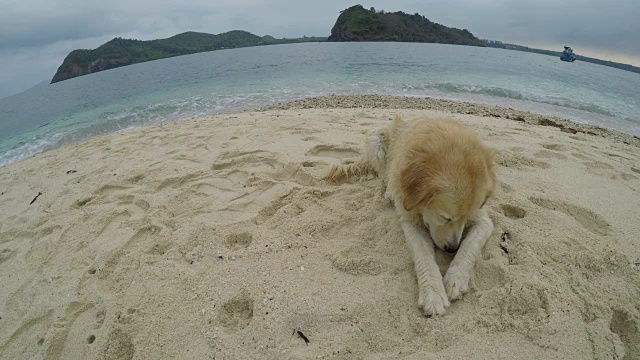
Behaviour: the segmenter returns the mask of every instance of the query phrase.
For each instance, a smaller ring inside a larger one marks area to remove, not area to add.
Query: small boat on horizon
[[[569,62],[573,62],[576,60],[576,56],[571,47],[567,46],[564,46],[564,50],[561,56],[560,55],[560,60]]]

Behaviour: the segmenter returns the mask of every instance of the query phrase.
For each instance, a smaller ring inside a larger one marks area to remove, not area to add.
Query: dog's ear
[[[403,206],[406,211],[410,211],[421,205],[426,205],[437,194],[440,189],[435,182],[435,175],[433,169],[425,162],[415,162],[407,165],[401,173],[401,187],[404,197],[403,202]]]

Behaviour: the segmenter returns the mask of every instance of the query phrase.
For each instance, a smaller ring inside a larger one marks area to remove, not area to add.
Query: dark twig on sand
[[[504,231],[501,236],[500,247],[506,254],[509,254],[508,244],[507,244],[509,233],[505,231]]]
[[[40,193],[39,191],[38,193],[33,199],[30,203],[29,205],[32,205],[38,198],[38,197],[42,195],[41,191]]]
[[[505,254],[507,254],[509,264],[512,264],[512,256],[511,256],[508,244],[509,236],[509,232],[505,231],[504,231],[501,236],[500,247]]]
[[[304,340],[307,345],[311,342],[310,341],[302,332],[298,330],[294,330],[294,334],[296,334],[301,338]]]

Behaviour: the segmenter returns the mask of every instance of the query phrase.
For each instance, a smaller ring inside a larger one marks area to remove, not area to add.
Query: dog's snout
[[[458,250],[460,243],[461,238],[461,234],[455,234],[453,238],[445,245],[445,249],[448,253],[452,253]]]
[[[458,248],[458,244],[454,245],[448,244],[446,245],[444,250],[449,253],[454,253]]]

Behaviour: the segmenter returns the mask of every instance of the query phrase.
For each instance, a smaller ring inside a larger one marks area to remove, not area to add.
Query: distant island
[[[557,57],[561,56],[562,52],[531,48],[524,46],[506,43],[500,41],[490,40],[483,40],[483,41],[487,47],[497,48],[520,51],[535,53]],[[633,66],[628,64],[619,63],[611,61],[598,59],[579,55],[576,55],[577,60],[617,68],[623,70],[640,73],[640,67]]]
[[[436,43],[478,46],[485,46],[484,42],[477,38],[470,32],[465,29],[450,28],[440,24],[432,22],[424,16],[417,13],[412,15],[400,11],[391,13],[382,11],[376,11],[373,7],[367,10],[361,5],[355,5],[341,12],[334,26],[328,39],[330,41],[390,41]]]
[[[466,29],[451,28],[431,21],[421,14],[407,14],[401,11],[393,12],[376,11],[374,8],[366,9],[361,5],[356,5],[341,11],[329,37],[310,37],[277,39],[271,36],[260,36],[244,31],[236,30],[215,35],[195,32],[186,32],[164,39],[145,41],[129,39],[115,38],[93,50],[74,50],[68,54],[50,82],[53,83],[84,75],[128,65],[165,58],[202,52],[243,47],[308,42],[385,41],[433,43],[465,45],[498,48],[536,53],[559,57],[561,52],[537,49],[491,40],[480,40]],[[577,60],[593,63],[639,73],[640,67],[577,55]]]
[[[236,30],[215,35],[206,33],[190,32],[181,33],[170,38],[146,41],[119,38],[115,38],[93,50],[74,50],[67,55],[51,81],[53,83],[84,75],[133,64],[177,56],[224,49],[265,45],[310,42],[319,42],[326,41],[326,37],[307,37],[286,39],[277,39],[271,36],[258,36],[248,32]]]

